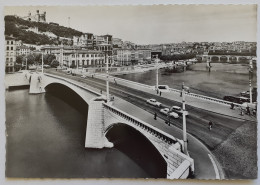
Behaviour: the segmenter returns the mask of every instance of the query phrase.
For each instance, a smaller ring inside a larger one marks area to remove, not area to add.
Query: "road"
[[[188,145],[188,149],[192,158],[194,159],[196,168],[195,177],[201,179],[209,178],[216,179],[216,174],[215,170],[216,166],[212,160],[213,155],[211,153],[208,149],[212,150],[222,142],[237,128],[242,125],[246,121],[225,116],[188,106],[186,107],[189,112],[189,116],[187,118],[187,131],[191,134],[187,137],[189,141]],[[153,97],[162,103],[165,108],[174,105],[182,106],[178,102],[162,97],[144,92],[134,89],[119,85],[114,83],[110,83],[110,93],[124,100],[115,106],[127,112],[132,111],[131,114],[141,118],[145,121],[151,124],[155,124],[155,126],[169,133],[175,137],[182,139],[182,118],[175,119],[171,118],[171,126],[167,126],[164,122],[168,118],[159,112],[159,108],[146,104],[146,100]],[[102,80],[88,77],[84,79],[76,76],[67,75],[61,72],[52,70],[48,70],[48,72],[54,74],[79,81],[80,82],[87,84],[105,92],[105,82]],[[136,107],[147,111],[147,116],[140,115],[140,111],[137,111]],[[157,112],[159,119],[156,123],[154,123],[153,116],[154,112]],[[213,123],[213,129],[209,132],[208,125],[210,119]],[[126,107],[126,101],[132,103],[135,108],[129,109],[129,103]],[[220,169],[220,176],[223,177],[223,173]],[[197,138],[196,140],[193,136]],[[206,148],[203,144],[207,146]]]

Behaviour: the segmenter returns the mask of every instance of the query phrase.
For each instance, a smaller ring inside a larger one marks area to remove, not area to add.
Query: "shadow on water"
[[[155,148],[147,138],[139,132],[133,128],[127,125],[123,124],[116,124],[110,129],[106,135],[109,141],[113,142],[114,143],[114,147],[124,153],[133,160],[151,176],[151,177],[156,178],[166,178],[167,170],[167,164],[156,148]]]
[[[57,98],[58,98],[62,100],[78,111],[85,117],[87,118],[88,106],[88,104],[73,90],[61,84],[56,83],[48,85],[48,86],[45,88],[46,92],[51,94]]]

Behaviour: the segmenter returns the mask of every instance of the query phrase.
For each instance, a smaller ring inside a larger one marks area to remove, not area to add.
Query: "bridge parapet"
[[[104,134],[106,134],[109,129],[113,127],[114,124],[121,123],[126,124],[132,127],[143,134],[155,147],[159,152],[166,162],[167,164],[167,178],[172,179],[187,178],[190,173],[194,172],[194,160],[188,156],[182,153],[183,149],[183,141],[176,138],[165,132],[160,130],[153,126],[137,118],[122,111],[111,105],[104,103],[103,102],[103,106],[105,110],[104,113],[105,123],[105,127]]]

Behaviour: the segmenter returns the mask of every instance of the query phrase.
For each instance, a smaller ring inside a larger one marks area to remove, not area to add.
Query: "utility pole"
[[[43,73],[43,51],[42,53],[42,75]]]
[[[106,88],[107,100],[107,104],[110,100],[109,93],[109,77],[108,62],[108,57],[106,51],[105,53],[106,67],[106,73],[107,77],[106,82]]]
[[[158,70],[158,62],[159,58],[158,60],[158,54],[154,56],[156,56],[155,62],[156,60],[156,81],[155,90],[159,89],[158,88],[159,79],[158,74],[159,73]]]
[[[27,69],[27,55],[26,57],[26,71]]]
[[[252,103],[252,83],[251,82],[253,74],[253,70],[252,57],[249,62],[249,87],[250,99],[250,103]]]
[[[78,57],[77,59],[78,52],[76,48],[76,59],[77,69],[77,73],[78,71]]]
[[[183,81],[182,88],[182,107],[183,123],[183,133],[184,149],[184,153],[187,155],[188,154],[187,149],[187,138],[186,123],[186,116],[185,101],[185,92],[188,91],[189,93],[189,87],[184,86],[184,82]]]

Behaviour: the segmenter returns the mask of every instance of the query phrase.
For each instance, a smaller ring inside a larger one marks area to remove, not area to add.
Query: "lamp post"
[[[42,75],[43,73],[43,51],[42,53]]]
[[[106,90],[107,100],[107,104],[110,100],[109,93],[109,76],[108,61],[108,56],[106,52],[105,53],[106,67]]]
[[[252,83],[251,83],[253,72],[253,70],[252,57],[249,62],[249,87],[250,99],[250,103],[252,103]]]
[[[156,61],[156,81],[155,90],[159,89],[158,88],[159,79],[158,74],[159,73],[158,70],[158,63],[159,59],[158,58],[158,54],[153,56],[156,56],[155,63]]]
[[[186,123],[186,114],[185,103],[186,105],[185,98],[185,93],[186,91],[189,92],[189,87],[185,86],[184,87],[184,83],[183,81],[182,88],[182,107],[183,123],[183,133],[184,149],[184,153],[187,155],[188,154],[187,149],[187,138]]]

